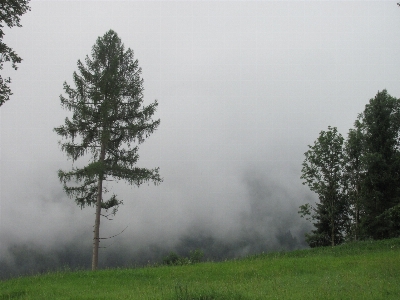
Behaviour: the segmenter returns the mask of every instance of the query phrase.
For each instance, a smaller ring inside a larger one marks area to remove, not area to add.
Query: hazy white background
[[[171,1],[31,1],[31,11],[21,17],[22,28],[7,29],[4,41],[24,59],[17,71],[5,70],[2,74],[12,76],[13,97],[0,108],[1,167],[0,172],[0,255],[5,255],[7,247],[13,243],[37,243],[50,247],[70,243],[91,244],[94,208],[81,209],[66,197],[57,178],[57,169],[70,169],[72,164],[60,150],[53,128],[62,124],[69,113],[61,108],[59,98],[64,80],[71,84],[77,61],[89,54],[96,39],[110,29],[116,31],[127,48],[133,49],[143,71],[145,104],[158,99],[159,107],[155,117],[161,119],[160,128],[140,148],[140,167],[159,167],[165,181],[159,186],[130,187],[122,182],[112,189],[125,201],[113,221],[101,221],[101,235],[112,235],[129,226],[116,242],[142,248],[148,243],[175,244],[182,234],[194,229],[209,231],[218,239],[234,239],[246,228],[251,228],[272,244],[277,243],[274,231],[286,229],[300,239],[307,225],[297,214],[298,206],[315,197],[300,183],[301,165],[307,148],[328,125],[335,126],[345,136],[370,98],[385,87],[392,96],[400,97],[400,9],[394,1]]]

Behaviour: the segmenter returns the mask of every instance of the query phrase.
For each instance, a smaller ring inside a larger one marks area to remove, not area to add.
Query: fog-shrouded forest
[[[310,244],[310,232],[316,228],[298,213],[302,206],[318,204],[320,195],[303,184],[305,153],[330,125],[345,139],[363,112],[368,125],[366,106],[379,91],[385,90],[395,99],[400,96],[400,58],[397,53],[400,46],[400,8],[392,1],[209,1],[103,1],[30,1],[30,10],[22,14],[19,27],[1,27],[5,34],[0,39],[23,59],[15,71],[7,61],[1,71],[2,78],[11,77],[11,96],[0,108],[0,278],[64,269],[88,269],[90,265],[95,211],[93,206],[82,208],[66,195],[57,175],[58,171],[84,166],[91,159],[89,154],[73,162],[60,150],[59,137],[53,129],[72,116],[72,112],[62,109],[59,95],[64,95],[63,82],[71,83],[78,59],[84,61],[98,38],[111,29],[117,32],[126,48],[132,49],[142,71],[144,104],[159,103],[153,118],[160,119],[160,126],[139,146],[137,167],[158,168],[163,181],[159,184],[128,185],[123,180],[107,183],[107,188],[124,200],[117,213],[101,220],[100,237],[113,237],[100,241],[99,268],[141,266],[160,263],[171,251],[183,256],[197,249],[203,250],[205,260],[219,261],[263,252],[299,249],[322,244]],[[335,244],[345,242],[355,237],[353,214],[338,227]],[[380,199],[373,179],[363,185],[363,193]],[[371,237],[376,215],[363,221]],[[361,214],[372,210],[372,201]],[[367,154],[364,167],[373,159]],[[390,195],[396,204],[397,190]],[[364,133],[373,132],[370,128],[362,127]],[[325,231],[320,227],[314,237]]]
[[[99,267],[123,267],[152,265],[156,263],[162,263],[162,259],[172,251],[185,257],[191,251],[198,249],[203,251],[205,260],[217,261],[265,252],[300,249],[308,246],[304,240],[304,234],[312,228],[297,215],[299,196],[292,193],[260,172],[250,168],[243,175],[243,183],[248,189],[248,207],[234,215],[231,211],[225,214],[226,220],[214,220],[215,224],[204,223],[204,215],[191,219],[191,224],[185,224],[184,230],[165,230],[162,236],[157,236],[153,232],[142,229],[134,237],[128,236],[132,223],[128,224],[128,228],[120,235],[112,239],[100,242],[108,248],[100,249]],[[68,242],[59,237],[60,244],[50,242],[46,244],[40,243],[34,238],[24,243],[19,242],[9,243],[8,248],[3,251],[0,270],[2,278],[24,274],[29,274],[67,268],[74,269],[89,268],[91,256],[91,226],[74,234],[69,233]],[[118,217],[118,212],[114,220],[101,222],[105,232],[115,222]],[[304,193],[301,197],[303,203],[312,198],[311,193]],[[123,206],[119,213],[123,213]]]

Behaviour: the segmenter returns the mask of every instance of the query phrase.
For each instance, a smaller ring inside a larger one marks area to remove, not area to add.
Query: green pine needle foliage
[[[143,106],[143,80],[141,76],[141,69],[131,49],[126,49],[115,31],[110,30],[103,36],[98,38],[92,49],[91,56],[86,56],[84,62],[78,61],[78,71],[73,73],[74,87],[64,82],[64,89],[66,96],[62,95],[60,97],[62,107],[72,112],[72,118],[66,118],[65,123],[53,130],[62,138],[60,142],[61,149],[73,162],[86,155],[90,155],[90,162],[85,167],[74,167],[69,171],[59,170],[58,175],[59,179],[63,184],[65,192],[82,207],[95,205],[98,193],[98,182],[111,179],[118,180],[123,180],[132,185],[140,185],[145,182],[151,181],[156,184],[162,182],[158,168],[150,169],[136,167],[139,158],[138,151],[138,145],[144,142],[159,126],[160,120],[152,119],[158,105],[157,100],[147,106]],[[102,200],[102,209],[116,209],[122,202],[116,195],[112,195],[108,200]],[[108,191],[103,187],[102,194]]]

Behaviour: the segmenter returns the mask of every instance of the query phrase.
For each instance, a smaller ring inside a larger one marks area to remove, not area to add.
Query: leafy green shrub
[[[189,258],[192,264],[193,263],[197,263],[201,262],[204,256],[204,254],[202,250],[198,249],[194,250],[189,252]]]
[[[400,204],[398,204],[388,209],[383,213],[377,217],[376,218],[376,219],[379,223],[387,225],[386,226],[385,230],[389,232],[386,235],[393,238],[394,237],[399,237],[400,235]]]
[[[200,248],[189,252],[189,257],[180,256],[174,252],[170,252],[167,256],[163,258],[163,264],[166,265],[174,266],[179,265],[186,265],[193,264],[201,262],[204,255],[202,250],[201,252]]]
[[[177,254],[173,252],[170,252],[169,255],[163,258],[163,264],[166,265],[177,265],[180,258],[181,257]]]

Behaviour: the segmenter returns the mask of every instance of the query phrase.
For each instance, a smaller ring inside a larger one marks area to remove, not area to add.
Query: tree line
[[[314,204],[308,203],[300,206],[299,214],[313,223],[315,229],[306,234],[306,240],[310,247],[327,246],[332,246],[353,240],[370,239],[384,239],[400,236],[400,99],[390,96],[385,89],[379,92],[366,105],[364,111],[358,115],[353,127],[349,131],[346,139],[339,133],[336,127],[329,126],[326,131],[321,131],[317,139],[305,154],[305,158],[303,162],[301,179],[310,189],[318,195],[319,201]]]

